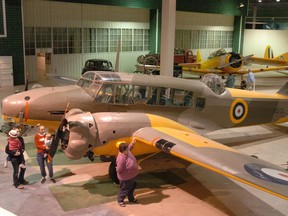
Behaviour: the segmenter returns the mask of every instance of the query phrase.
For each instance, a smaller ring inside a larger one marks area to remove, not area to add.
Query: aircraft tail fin
[[[283,95],[288,96],[288,82],[276,93]]]
[[[267,46],[264,53],[264,58],[269,59],[270,59],[274,58],[274,56],[272,48],[270,45],[267,45]]]
[[[201,55],[200,50],[197,50],[196,62],[199,63],[197,62],[202,62],[202,58]]]

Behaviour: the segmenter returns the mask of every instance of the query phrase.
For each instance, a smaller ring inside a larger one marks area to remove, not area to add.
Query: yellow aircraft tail
[[[274,56],[272,48],[270,45],[267,45],[267,46],[264,53],[264,58],[269,59],[276,59],[288,61],[288,52],[282,54],[274,58]]]
[[[196,63],[202,62],[202,59],[201,55],[200,50],[197,50],[196,62],[198,62]]]
[[[270,59],[274,58],[274,56],[272,48],[270,45],[267,45],[267,46],[264,53],[264,58],[269,59]]]

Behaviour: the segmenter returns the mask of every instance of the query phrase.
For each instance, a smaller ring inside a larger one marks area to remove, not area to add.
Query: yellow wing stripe
[[[236,180],[248,185],[252,186],[261,190],[279,197],[283,199],[288,200],[288,197],[282,195],[269,190],[260,186],[244,180],[244,179],[239,178],[228,173],[214,168],[214,167],[208,165],[184,156],[175,152],[173,150],[169,152],[175,156],[190,162],[198,165],[215,172],[225,176]]]

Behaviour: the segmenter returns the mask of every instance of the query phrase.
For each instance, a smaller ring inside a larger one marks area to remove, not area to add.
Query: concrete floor
[[[40,184],[39,168],[32,161],[36,159],[32,157],[26,159],[30,162],[25,175],[30,184],[26,186],[24,190],[15,189],[12,185],[12,168],[10,163],[8,168],[3,167],[6,156],[4,149],[6,142],[6,135],[0,132],[0,215],[38,216],[55,215],[60,216],[93,215],[97,216],[112,215],[135,215],[139,216],[156,215],[241,215],[249,216],[256,215],[288,215],[288,206],[286,201],[246,185],[239,183],[195,165],[191,165],[163,154],[151,158],[140,163],[140,173],[144,175],[148,173],[164,173],[168,171],[168,176],[175,176],[181,180],[177,185],[153,182],[158,178],[144,178],[144,187],[137,188],[136,193],[139,204],[128,205],[124,208],[119,207],[112,195],[112,200],[94,204],[89,200],[98,195],[84,185],[71,184],[82,182],[93,181],[97,182],[107,178],[108,163],[92,163],[85,159],[81,164],[67,163],[54,165],[54,171],[57,184],[48,182]],[[288,124],[260,126],[245,128],[220,130],[206,135],[209,137],[249,155],[256,155],[260,158],[286,168],[287,159],[288,149]],[[257,77],[257,91],[267,91],[272,92],[278,89],[287,81],[287,77],[277,78],[268,78]],[[74,191],[74,197],[69,197],[63,191],[62,198],[70,201],[70,210],[64,209],[62,204],[52,191],[57,186],[61,187],[69,185],[68,191]],[[16,88],[0,88],[0,99],[14,92]],[[25,138],[26,143],[33,144],[33,134],[37,132],[31,128]],[[77,202],[90,203],[88,206],[80,208],[76,206]],[[112,186],[108,184],[103,190],[114,190]],[[65,157],[65,154],[58,157]]]

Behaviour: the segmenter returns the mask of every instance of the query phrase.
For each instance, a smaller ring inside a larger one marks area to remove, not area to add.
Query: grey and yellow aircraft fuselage
[[[88,72],[82,76],[76,85],[53,87],[47,87],[35,89],[9,96],[2,100],[2,118],[6,121],[22,122],[28,125],[34,125],[41,123],[50,128],[57,128],[65,112],[71,109],[76,108],[93,113],[96,112],[143,112],[163,116],[174,120],[202,133],[217,129],[263,124],[272,123],[279,123],[287,121],[288,106],[288,95],[284,90],[274,94],[266,94],[252,91],[248,91],[218,87],[220,89],[211,89],[203,83],[196,80],[187,80],[163,76],[153,76],[139,74],[96,72]]]
[[[288,122],[288,84],[284,85],[276,94],[266,94],[252,91],[224,88],[219,82],[213,83],[213,79],[206,84],[197,80],[186,80],[178,78],[138,74],[102,72],[86,72],[80,79],[76,85],[63,87],[49,87],[31,90],[6,97],[2,101],[2,116],[5,121],[18,121],[28,125],[42,124],[50,128],[58,128],[58,132],[55,140],[52,144],[49,154],[51,159],[54,155],[58,145],[58,137],[60,138],[63,151],[70,159],[78,159],[90,153],[102,156],[116,156],[118,151],[117,146],[122,141],[129,142],[133,136],[136,140],[136,145],[133,150],[133,155],[140,155],[162,151],[196,164],[213,171],[275,195],[284,199],[288,199],[288,172],[271,163],[242,154],[231,148],[199,135],[211,131],[226,128],[265,124]]]

